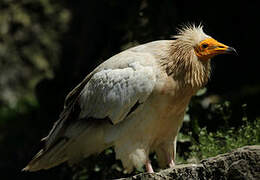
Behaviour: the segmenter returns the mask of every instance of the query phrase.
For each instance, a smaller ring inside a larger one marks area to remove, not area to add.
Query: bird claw
[[[171,160],[168,165],[171,169],[172,168],[176,165],[175,164],[173,160]]]
[[[150,161],[151,160],[148,160],[145,165],[146,167],[146,171],[149,173],[154,173],[154,171],[152,167],[152,165]]]

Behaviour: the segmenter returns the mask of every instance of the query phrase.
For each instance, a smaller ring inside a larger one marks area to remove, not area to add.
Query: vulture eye
[[[204,49],[208,47],[208,44],[202,44],[202,48]]]

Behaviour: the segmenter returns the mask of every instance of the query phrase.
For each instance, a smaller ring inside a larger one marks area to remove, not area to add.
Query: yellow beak
[[[213,49],[211,50],[215,53],[213,54],[233,54],[238,55],[236,50],[232,47],[228,46],[217,41],[215,41],[215,43],[210,47],[208,48]]]
[[[237,51],[232,47],[230,47],[226,45],[219,42],[212,38],[208,38],[208,39],[203,40],[195,50],[196,55],[202,60],[207,60],[219,54],[233,54],[237,55]]]

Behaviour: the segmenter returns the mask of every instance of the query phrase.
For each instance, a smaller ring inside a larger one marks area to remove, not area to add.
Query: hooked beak
[[[213,51],[212,50],[213,55],[214,53],[219,54],[231,54],[238,55],[237,51],[232,47],[225,45],[221,43],[217,42],[215,46],[216,47],[212,49]]]
[[[225,52],[225,53],[230,54],[238,55],[237,51],[232,47],[228,47]]]
[[[228,46],[217,41],[216,41],[213,46],[214,47],[213,50],[213,54],[215,50],[216,55],[217,54],[231,54],[238,55],[237,51],[232,47]]]

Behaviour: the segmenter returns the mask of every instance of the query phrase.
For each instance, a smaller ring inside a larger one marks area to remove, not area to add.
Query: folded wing
[[[100,119],[107,117],[111,120],[113,124],[118,123],[124,119],[129,113],[136,103],[140,104],[144,102],[153,90],[155,83],[156,79],[155,74],[152,67],[147,67],[143,66],[138,62],[135,62],[128,65],[128,67],[121,69],[105,69],[93,75],[93,76],[83,89],[81,93],[79,102],[81,109],[80,118],[91,117],[95,118]]]
[[[24,170],[36,171],[42,169],[47,169],[68,160],[74,162],[73,158],[79,159],[87,156],[93,153],[99,152],[106,148],[102,131],[102,121],[110,120],[113,125],[121,122],[149,97],[156,83],[156,76],[155,67],[151,65],[154,60],[152,56],[144,54],[136,55],[132,57],[123,54],[111,58],[102,64],[83,80],[69,95],[66,99],[64,111],[61,114],[60,118],[54,125],[48,136],[44,139],[46,143],[45,147],[37,154]],[[96,123],[94,131],[89,124]],[[71,151],[75,152],[74,155]]]

